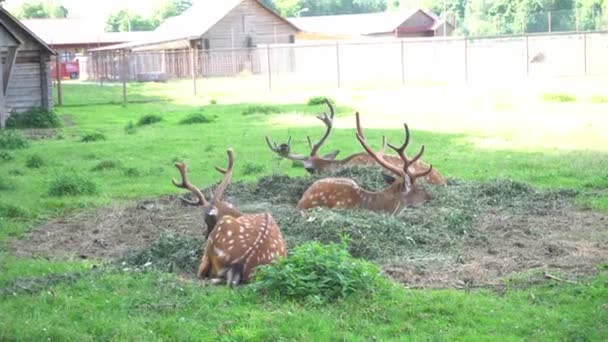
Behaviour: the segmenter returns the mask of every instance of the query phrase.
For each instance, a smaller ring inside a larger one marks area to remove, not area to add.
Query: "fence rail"
[[[340,87],[406,84],[417,81],[451,81],[473,83],[497,83],[525,78],[544,79],[565,76],[608,76],[608,32],[583,32],[576,33],[540,34],[491,37],[392,39],[374,39],[325,43],[303,43],[287,45],[269,45],[246,49],[149,51],[143,52],[101,51],[80,57],[80,78],[99,82],[160,81],[179,79],[193,79],[193,89],[196,93],[196,80],[201,78],[232,77],[256,83],[260,87],[266,87],[270,90],[287,84],[305,87]]]

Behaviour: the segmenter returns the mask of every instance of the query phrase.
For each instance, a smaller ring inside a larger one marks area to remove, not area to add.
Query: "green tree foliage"
[[[144,31],[148,31],[153,30],[157,27],[153,19],[145,18],[138,14],[132,13],[129,11],[124,9],[110,15],[106,21],[106,32]]]
[[[69,11],[65,6],[53,4],[46,4],[41,1],[34,1],[32,2],[25,2],[21,7],[17,15],[20,18],[26,19],[37,18],[67,18]],[[2,3],[0,1],[0,6]]]
[[[163,3],[160,7],[156,9],[153,16],[153,20],[156,26],[160,25],[163,21],[170,17],[176,16],[181,14],[192,6],[192,0],[172,0]]]
[[[267,0],[263,2],[270,7],[278,10],[283,16],[290,17],[296,16],[299,11],[302,16],[312,16],[361,13],[380,12],[387,10],[387,0],[273,0]],[[304,9],[309,9],[305,11],[300,11]]]

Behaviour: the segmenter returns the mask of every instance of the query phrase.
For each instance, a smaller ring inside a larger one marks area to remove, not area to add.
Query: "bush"
[[[38,155],[31,155],[27,157],[26,162],[26,167],[34,169],[43,167],[46,164],[43,158]]]
[[[194,114],[192,114],[180,121],[179,123],[183,125],[200,124],[209,123],[213,122],[215,118],[214,117],[210,118],[202,114],[198,113]]]
[[[10,161],[14,160],[14,156],[11,154],[9,152],[0,150],[0,161]]]
[[[328,99],[331,104],[334,105],[335,105],[335,101],[332,99],[328,97],[322,96],[315,96],[308,99],[307,104],[308,106],[312,106],[325,104],[325,99]]]
[[[29,147],[29,141],[19,133],[13,130],[7,130],[0,132],[0,149],[23,149]]]
[[[316,242],[310,242],[296,247],[288,258],[279,258],[270,264],[259,267],[253,285],[254,290],[262,293],[299,300],[328,301],[342,298],[355,293],[373,294],[386,287],[389,282],[381,276],[378,266],[363,260],[353,258],[348,252],[347,245],[343,240],[341,244],[335,244],[323,245]]]
[[[243,174],[246,175],[251,175],[263,173],[265,169],[264,165],[262,165],[255,163],[247,162],[244,166]]]
[[[60,175],[51,180],[49,190],[48,192],[50,196],[58,197],[69,196],[94,195],[98,193],[97,184],[82,175],[74,173]]]
[[[87,133],[82,136],[81,141],[82,142],[87,143],[91,142],[102,141],[106,140],[106,138],[104,134],[99,132],[94,132],[96,133]]]
[[[106,160],[99,162],[97,165],[92,168],[92,171],[102,171],[115,169],[119,167],[120,167],[120,162],[119,162],[112,160]]]
[[[159,116],[151,114],[149,114],[141,117],[138,121],[137,126],[140,126],[151,125],[158,122],[162,121],[162,118]]]
[[[131,135],[136,133],[136,127],[134,123],[130,121],[125,127],[125,134]]]
[[[281,112],[281,109],[275,106],[263,105],[253,105],[255,106],[250,106],[244,109],[242,113],[244,115],[262,114],[266,115],[270,114],[279,113]]]
[[[593,95],[591,99],[591,102],[597,104],[608,103],[608,96],[597,95]]]
[[[51,111],[41,108],[35,108],[23,113],[16,113],[11,115],[6,122],[7,127],[12,128],[54,128],[62,126],[61,120],[55,112],[51,110]]]
[[[12,219],[26,218],[29,216],[27,211],[21,207],[12,204],[0,202],[0,217]]]
[[[577,100],[575,96],[567,94],[553,93],[548,93],[543,95],[543,100],[547,102],[574,102]]]
[[[209,105],[216,105],[218,103],[216,99],[211,99],[209,103],[211,104]]]

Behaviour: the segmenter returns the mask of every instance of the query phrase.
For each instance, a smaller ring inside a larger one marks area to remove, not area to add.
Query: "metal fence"
[[[472,38],[370,39],[359,41],[325,42],[305,42],[288,45],[271,45],[245,49],[152,51],[142,52],[105,51],[91,54],[80,58],[81,79],[99,82],[162,81],[181,79],[192,79],[195,93],[197,80],[223,78],[233,79],[271,90],[277,87],[303,88],[325,87],[391,86],[422,81],[457,82],[497,84],[520,79],[547,79],[566,76],[608,76],[608,32],[585,32],[581,33],[561,33]]]

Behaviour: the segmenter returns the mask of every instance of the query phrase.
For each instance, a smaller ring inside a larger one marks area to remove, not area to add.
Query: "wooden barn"
[[[261,0],[200,0],[182,14],[168,19],[147,39],[91,50],[97,55],[94,59],[105,61],[109,53],[116,57],[118,51],[129,52],[129,77],[145,73],[165,73],[171,78],[189,77],[194,66],[200,76],[221,76],[232,75],[247,71],[256,74],[260,69],[260,55],[255,48],[259,45],[272,44],[293,44],[299,29],[268,7]],[[110,66],[97,69],[110,70],[119,70],[115,67]],[[194,62],[190,62],[191,54],[195,54]],[[117,62],[117,58],[112,59]]]
[[[50,72],[50,55],[56,55],[55,51],[29,30],[20,22],[3,8],[0,6],[0,49],[2,64],[0,68],[0,115],[0,124],[4,127],[5,120],[12,113],[22,112],[37,107],[51,109],[53,104],[52,87]]]

